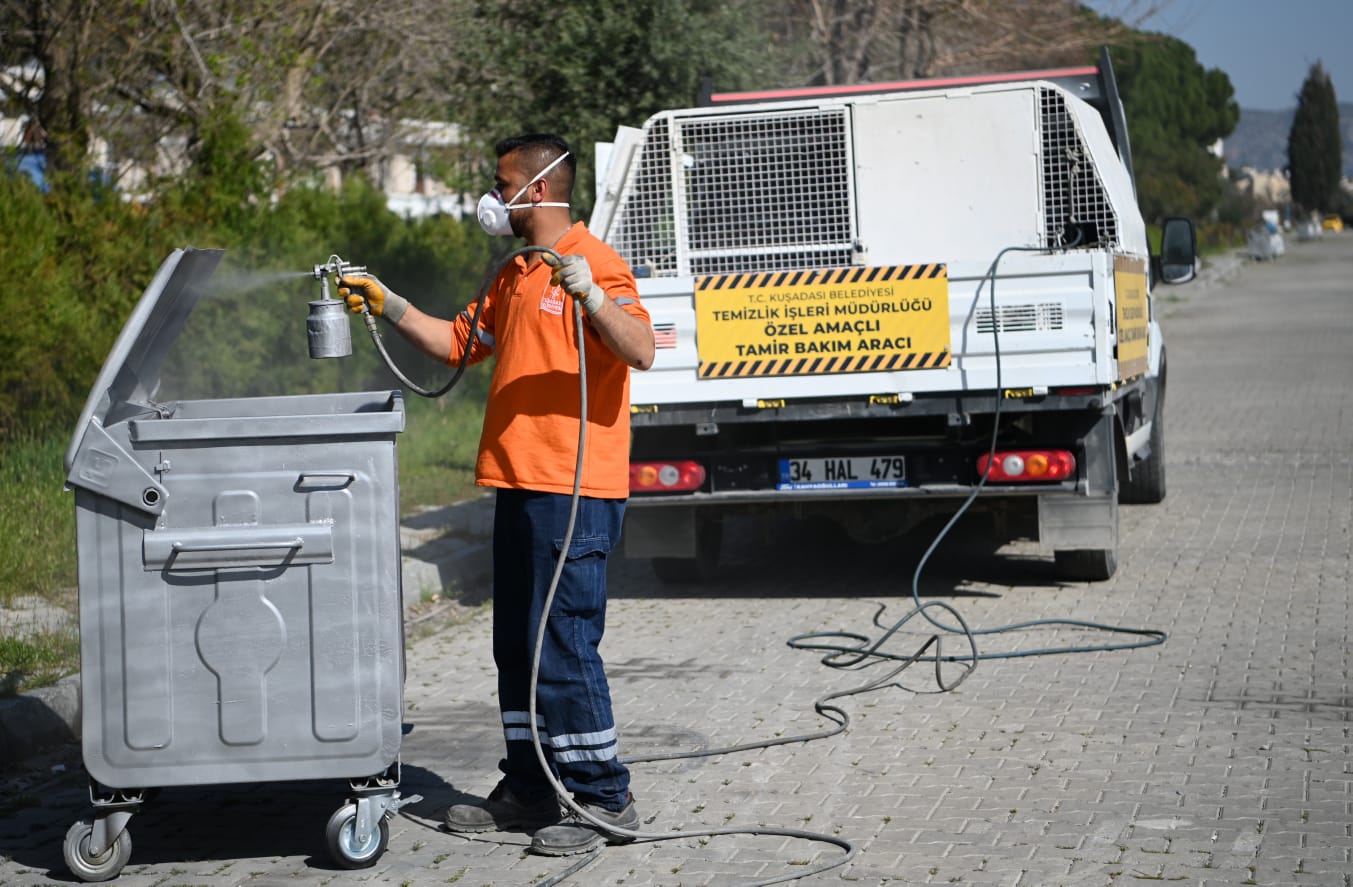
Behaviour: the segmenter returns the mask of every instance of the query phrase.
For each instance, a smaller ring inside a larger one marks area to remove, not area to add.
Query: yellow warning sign
[[[1116,297],[1118,379],[1125,380],[1145,373],[1148,368],[1149,334],[1149,310],[1145,259],[1116,255],[1114,269],[1114,277]]]
[[[951,358],[947,266],[943,264],[916,265],[734,274],[697,278],[695,290],[696,329],[700,379],[946,368]]]

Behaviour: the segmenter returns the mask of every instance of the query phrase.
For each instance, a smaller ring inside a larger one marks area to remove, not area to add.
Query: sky
[[[1295,108],[1300,88],[1317,60],[1331,77],[1338,102],[1353,103],[1353,0],[1082,0],[1100,13],[1112,15],[1142,30],[1169,34],[1192,46],[1203,67],[1222,69],[1230,78],[1239,107],[1244,110],[1283,110]]]

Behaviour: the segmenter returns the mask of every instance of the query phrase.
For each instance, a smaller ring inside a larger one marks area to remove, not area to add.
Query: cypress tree
[[[1331,79],[1318,60],[1303,84],[1289,137],[1288,156],[1293,201],[1303,209],[1322,213],[1333,209],[1337,200],[1342,164],[1342,143],[1337,102]]]

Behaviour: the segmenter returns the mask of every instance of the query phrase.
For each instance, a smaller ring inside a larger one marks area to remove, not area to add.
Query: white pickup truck
[[[1163,224],[1161,255],[1152,255],[1136,199],[1130,150],[1108,53],[1097,66],[987,77],[708,96],[699,107],[656,113],[640,129],[622,128],[606,151],[591,227],[631,263],[653,321],[659,350],[652,370],[632,375],[631,496],[624,533],[626,555],[648,558],[665,581],[694,581],[708,575],[718,560],[723,519],[729,514],[827,515],[861,538],[903,532],[923,518],[955,510],[976,489],[975,507],[994,513],[999,528],[1032,528],[1066,580],[1106,580],[1117,568],[1119,502],[1156,503],[1164,497],[1165,346],[1150,295],[1154,284],[1191,280],[1197,255],[1193,223],[1175,218]]]

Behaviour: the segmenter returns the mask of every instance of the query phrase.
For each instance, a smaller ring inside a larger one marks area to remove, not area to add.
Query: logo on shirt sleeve
[[[565,294],[561,286],[547,286],[540,302],[540,310],[553,315],[558,316],[563,315]]]

